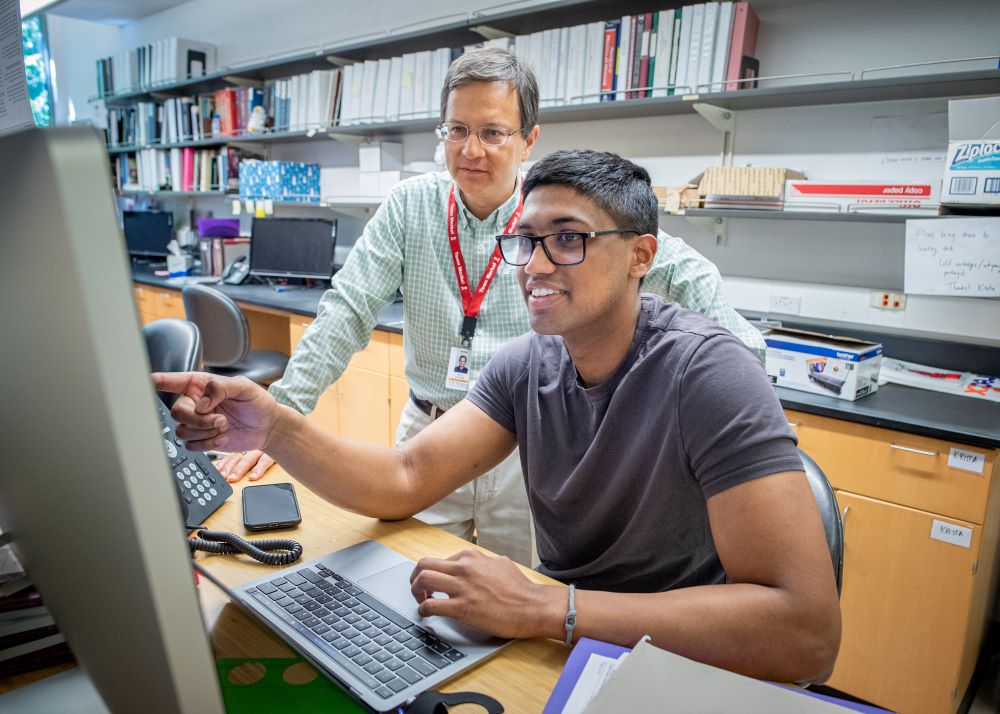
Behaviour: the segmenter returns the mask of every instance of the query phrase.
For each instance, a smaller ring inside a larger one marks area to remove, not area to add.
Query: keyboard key
[[[323,576],[313,570],[309,568],[305,568],[299,572],[302,576],[302,577],[314,583],[324,582]]]
[[[444,656],[451,661],[457,661],[465,656],[465,654],[455,649],[451,649],[443,654]]]
[[[294,601],[286,596],[285,596],[280,599],[276,601],[276,604],[283,608],[286,608],[290,605],[294,603]]]
[[[393,690],[396,694],[409,686],[405,681],[397,677],[398,678],[393,679],[386,683],[386,685]]]
[[[344,588],[347,593],[353,596],[356,596],[364,592],[358,588],[354,586],[349,586]]]
[[[435,667],[419,657],[417,657],[410,661],[409,666],[425,676],[433,674],[437,671]]]
[[[301,585],[305,584],[306,580],[300,573],[290,573],[285,576],[286,580],[295,585],[301,586]]]
[[[361,653],[361,649],[352,645],[351,644],[348,648],[343,650],[344,655],[349,658],[352,658],[357,655]]]
[[[320,618],[323,622],[329,625],[333,625],[341,621],[337,616],[333,614],[328,615]]]
[[[385,634],[381,634],[373,638],[374,641],[383,646],[385,646],[391,642],[393,642],[392,638]]]
[[[393,635],[393,639],[400,643],[404,643],[412,639],[412,636],[405,632],[405,630]]]
[[[349,627],[348,629],[344,630],[341,634],[348,639],[352,639],[361,633],[357,630]]]
[[[331,630],[329,626],[321,622],[316,625],[311,627],[312,630],[318,634],[322,634],[327,632]]]
[[[435,643],[428,646],[435,651],[442,654],[446,652],[451,649],[449,645],[443,642],[439,641]]]
[[[349,609],[342,606],[339,606],[333,609],[333,613],[342,618],[352,613]]]
[[[369,636],[373,636],[379,634],[379,630],[370,623],[362,619],[358,622],[354,624],[355,629],[361,632],[369,633]]]
[[[416,639],[412,639],[403,645],[411,651],[420,649],[424,647],[423,643]]]
[[[305,626],[312,628],[318,625],[322,624],[320,620],[310,615],[309,618],[302,621]]]
[[[312,614],[305,610],[301,610],[294,613],[293,616],[300,621],[304,621],[308,619],[312,619]]]
[[[351,613],[344,617],[344,621],[353,624],[361,620],[362,619],[360,616],[353,613]]]
[[[322,634],[322,638],[326,641],[331,643],[335,641],[339,636],[335,631],[330,631]]]
[[[373,675],[384,670],[381,664],[374,661],[364,667],[365,671]]]
[[[342,638],[334,641],[333,644],[338,650],[345,650],[348,648],[353,647],[349,640]]]
[[[384,699],[388,698],[392,696],[393,692],[392,690],[385,686],[381,686],[375,690],[375,694],[380,697]]]
[[[369,637],[363,634],[359,634],[351,639],[352,643],[360,648],[368,644],[372,641]]]
[[[392,658],[392,654],[383,650],[377,652],[373,655],[374,659],[381,663],[387,662]]]
[[[384,646],[386,650],[392,653],[396,653],[404,649],[403,645],[397,642],[393,641],[388,644]]]
[[[373,622],[379,619],[383,619],[380,614],[371,609],[365,608],[366,612],[359,612],[357,613],[367,620]]]
[[[345,606],[353,609],[359,605],[359,601],[353,598],[350,598],[342,602]]]
[[[277,592],[277,587],[269,583],[262,583],[256,587],[265,594],[269,595],[273,593]]]
[[[353,611],[360,615],[366,616],[366,614],[374,612],[369,607],[362,605],[358,605],[360,606],[355,607]],[[379,616],[376,613],[376,619]],[[375,619],[375,618],[367,618],[370,619]]]
[[[298,591],[297,587],[293,584],[282,579],[280,583],[277,584],[277,587],[283,591],[288,592],[293,590]]]
[[[426,631],[416,625],[411,625],[409,626],[403,626],[405,631],[410,635],[414,637],[421,637],[426,634]]]
[[[321,592],[321,594],[315,596],[315,600],[319,603],[324,604],[332,602],[333,598],[329,595]]]
[[[385,634],[392,636],[402,631],[400,628],[393,624],[390,624],[386,627],[381,628]]]
[[[324,619],[331,614],[329,610],[322,606],[313,611],[313,614],[320,619]]]
[[[332,625],[335,630],[342,633],[344,631],[350,628],[350,625],[345,622],[341,621],[335,623]]]
[[[408,662],[416,656],[412,651],[405,649],[400,652],[396,654],[396,658],[404,662]]]
[[[403,662],[396,658],[394,658],[384,663],[385,667],[390,670],[395,671],[404,666]]]
[[[342,603],[352,598],[344,592],[340,592],[332,595],[335,600]]]
[[[384,670],[375,675],[379,681],[384,683],[389,681],[393,679],[395,675],[392,671],[388,670]]]
[[[356,597],[368,607],[379,612],[383,616],[398,626],[404,629],[413,626],[413,623],[366,592],[361,592]]]
[[[273,588],[271,592],[267,593],[267,594],[272,600],[279,601],[286,598],[284,593],[276,588]]]
[[[381,629],[391,624],[388,620],[383,617],[380,617],[373,621],[373,624]]]
[[[381,649],[376,643],[372,642],[362,647],[363,651],[367,654],[371,655],[377,652]]]
[[[450,661],[435,651],[427,647],[419,649],[415,652],[439,669],[448,665]]]
[[[311,602],[311,598],[305,594],[299,594],[293,598],[296,602],[302,605]]]
[[[313,601],[309,600],[308,602],[302,603],[305,608],[310,611],[314,611],[320,608],[321,605]]]
[[[396,672],[397,676],[403,679],[410,684],[413,684],[423,678],[420,674],[408,666],[405,666]]]
[[[372,658],[368,655],[363,652],[351,659],[360,666],[364,666],[372,662]]]

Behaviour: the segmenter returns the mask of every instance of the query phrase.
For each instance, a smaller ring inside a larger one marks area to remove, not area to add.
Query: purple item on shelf
[[[200,238],[215,237],[239,237],[239,219],[235,218],[200,218],[198,221],[198,234]]]

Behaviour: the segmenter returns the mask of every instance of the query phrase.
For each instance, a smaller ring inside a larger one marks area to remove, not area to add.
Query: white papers
[[[19,2],[15,0],[0,0],[0,134],[34,126],[34,121],[29,99],[22,44],[22,35]]]
[[[904,273],[904,289],[906,293],[1000,298],[1000,218],[950,218],[907,221],[906,230]]]
[[[883,355],[880,367],[879,384],[889,382],[956,395],[980,398],[1000,402],[1000,377],[962,372],[908,362],[891,358]]]
[[[617,659],[595,654],[591,654],[560,714],[582,714],[587,706],[601,688],[608,680],[629,653],[624,653]]]

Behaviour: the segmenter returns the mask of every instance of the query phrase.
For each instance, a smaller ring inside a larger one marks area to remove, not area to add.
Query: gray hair
[[[448,98],[452,90],[464,85],[477,82],[507,81],[511,83],[517,92],[521,125],[520,134],[527,139],[538,120],[539,93],[536,79],[532,70],[512,53],[498,48],[486,47],[474,49],[461,55],[451,63],[445,78],[441,96],[441,116],[443,121],[445,115]]]

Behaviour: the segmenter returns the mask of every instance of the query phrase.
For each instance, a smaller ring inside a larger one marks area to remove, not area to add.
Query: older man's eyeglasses
[[[484,126],[479,128],[475,132],[481,144],[489,146],[501,146],[507,143],[512,135],[518,133],[521,129],[516,129],[511,131],[501,127],[491,126]],[[470,128],[462,124],[446,122],[439,125],[435,130],[439,139],[451,143],[465,143],[469,138],[472,132]]]
[[[550,262],[555,265],[568,266],[581,263],[585,260],[587,240],[609,235],[622,234],[633,234],[640,235],[639,231],[628,229],[615,229],[602,231],[582,232],[563,232],[539,236],[531,236],[515,234],[501,234],[496,237],[504,261],[511,265],[522,266],[528,263],[536,246],[540,244]]]

